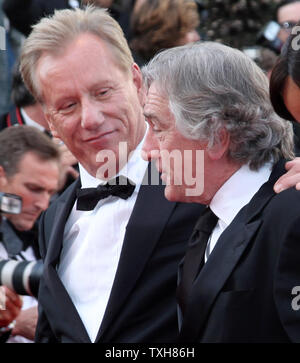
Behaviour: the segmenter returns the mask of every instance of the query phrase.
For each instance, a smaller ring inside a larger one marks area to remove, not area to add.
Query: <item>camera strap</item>
[[[6,119],[7,127],[15,126],[16,125],[24,125],[24,123],[23,119],[21,115],[20,109],[17,107],[16,107],[8,113]]]

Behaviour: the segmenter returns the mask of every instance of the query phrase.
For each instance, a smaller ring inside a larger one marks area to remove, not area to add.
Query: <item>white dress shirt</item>
[[[30,126],[35,127],[41,131],[42,132],[46,131],[45,130],[45,128],[41,125],[35,121],[30,118],[27,114],[24,109],[21,108],[20,111],[22,116],[24,120],[26,125]]]
[[[104,315],[116,273],[127,225],[136,201],[139,189],[148,165],[141,157],[142,140],[127,164],[118,174],[126,176],[136,184],[133,194],[126,200],[113,196],[100,200],[93,211],[80,211],[76,209],[76,202],[67,221],[64,232],[63,245],[60,262],[58,268],[58,273],[75,306],[92,342],[95,340]],[[80,165],[80,173],[82,188],[95,187],[100,184],[99,180],[92,176]]]
[[[210,203],[210,208],[219,219],[209,239],[205,254],[205,263],[216,244],[220,236],[233,220],[238,213],[245,205],[249,203],[252,198],[264,183],[269,179],[273,165],[272,163],[267,163],[257,171],[251,170],[248,165],[244,165],[231,176],[222,186],[217,192]]]

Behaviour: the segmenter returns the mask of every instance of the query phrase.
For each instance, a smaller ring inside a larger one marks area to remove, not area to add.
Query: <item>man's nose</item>
[[[147,133],[146,138],[143,145],[141,153],[142,157],[145,161],[150,161],[159,157],[159,146],[155,136],[151,128],[149,128]]]
[[[35,202],[35,206],[41,210],[41,211],[45,211],[48,207],[49,206],[50,198],[51,197],[49,193],[45,191],[46,192],[41,193],[41,195],[37,198]]]
[[[92,130],[98,128],[104,121],[104,116],[101,110],[101,108],[99,104],[94,100],[88,98],[84,100],[83,99],[81,106],[81,124],[82,128]]]

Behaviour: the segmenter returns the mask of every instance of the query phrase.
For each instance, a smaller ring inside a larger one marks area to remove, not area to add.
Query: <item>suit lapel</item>
[[[47,248],[48,249],[45,261],[46,264],[52,264],[57,263],[61,251],[63,239],[65,224],[73,206],[74,202],[76,198],[76,191],[80,184],[80,180],[78,179],[56,203],[56,209],[52,212],[54,215],[53,219],[51,232]]]
[[[62,247],[65,224],[73,206],[76,196],[76,190],[80,185],[79,178],[57,202],[55,211],[52,213],[55,213],[51,233],[48,244],[48,249],[44,264],[44,277],[47,287],[49,288],[50,294],[54,296],[54,301],[60,302],[61,306],[59,310],[61,313],[61,321],[57,322],[60,326],[68,322],[72,323],[63,331],[67,331],[71,341],[82,342],[90,342],[89,337],[76,309],[72,301],[60,279],[57,273],[57,265]],[[55,317],[58,309],[54,306],[48,306],[49,310],[56,309]]]
[[[172,203],[167,201],[164,196],[164,191],[165,187],[162,185],[153,186],[149,185],[142,185],[140,189],[136,203],[126,229],[123,246],[117,271],[107,308],[96,341],[102,336],[109,327],[113,319],[119,311],[130,293],[133,289],[136,283],[150,257],[171,214],[177,203]],[[130,263],[132,264],[130,269]]]
[[[267,183],[264,184],[251,200],[249,204],[242,208],[233,221],[223,233],[220,237],[215,247],[194,283],[193,289],[189,300],[187,310],[182,323],[180,335],[181,341],[188,342],[197,341],[201,335],[208,317],[211,308],[216,298],[253,238],[263,221],[259,216],[270,200],[275,194],[273,190],[273,186],[275,182],[284,172],[284,161],[282,160],[276,164]]]
[[[238,262],[261,223],[261,221],[256,221],[245,226],[239,219],[233,225],[233,222],[222,235],[219,239],[217,244],[210,256],[207,262],[202,269],[194,284],[192,293],[189,300],[184,319],[182,323],[181,331],[180,335],[182,340],[186,342],[197,340],[203,328],[209,313],[211,307],[222,288]]]

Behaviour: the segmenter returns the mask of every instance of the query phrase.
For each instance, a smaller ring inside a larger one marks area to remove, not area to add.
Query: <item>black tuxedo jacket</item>
[[[178,325],[176,301],[176,289],[178,264],[184,254],[186,245],[194,225],[203,209],[202,205],[171,203],[164,198],[164,186],[150,186],[142,185],[127,227],[119,263],[111,293],[104,317],[97,337],[96,342],[174,342],[178,337]],[[59,261],[65,224],[75,200],[75,192],[80,185],[78,180],[67,189],[42,217],[40,225],[40,249],[44,264],[44,273],[40,283],[39,298],[39,317],[36,335],[36,342],[90,342],[87,332],[68,294],[58,276],[56,267]]]
[[[293,288],[300,285],[300,192],[293,188],[276,195],[273,191],[273,186],[276,181],[284,172],[284,161],[280,161],[275,166],[268,182],[263,185],[247,206],[242,209],[233,221],[220,237],[215,247],[194,283],[193,288],[182,323],[179,342],[219,342],[223,343],[242,342],[300,342],[300,310],[297,310],[296,297],[292,292]]]

